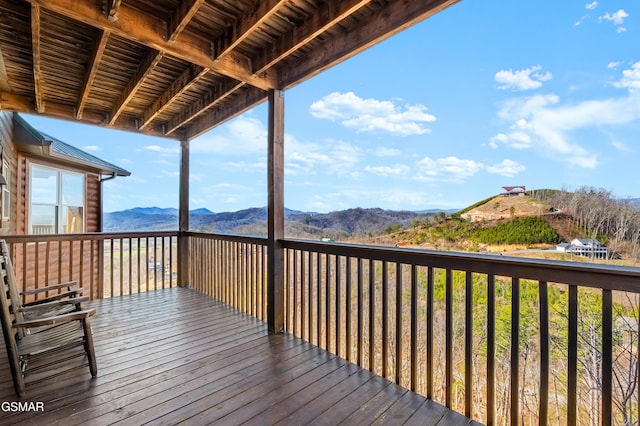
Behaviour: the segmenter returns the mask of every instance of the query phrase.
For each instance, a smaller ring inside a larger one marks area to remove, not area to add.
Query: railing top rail
[[[104,240],[126,238],[166,237],[173,237],[179,235],[178,231],[144,231],[142,232],[118,232],[102,233],[102,232],[70,234],[24,235],[7,235],[0,237],[10,243],[24,243],[35,242],[58,241],[100,240]]]
[[[532,259],[486,254],[468,253],[386,247],[341,243],[330,243],[293,239],[280,240],[285,248],[290,249],[310,251],[327,254],[399,263],[489,274],[497,276],[505,276],[557,283],[573,284],[597,288],[640,293],[640,268],[611,265],[592,264],[564,261]]]
[[[192,237],[207,239],[214,239],[227,241],[244,243],[260,245],[267,245],[267,238],[263,237],[243,235],[232,234],[210,233],[188,231],[183,233],[184,235]]]

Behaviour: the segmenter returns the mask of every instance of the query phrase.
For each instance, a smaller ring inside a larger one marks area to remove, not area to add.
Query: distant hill
[[[120,213],[128,212],[136,214],[155,215],[166,215],[177,216],[179,212],[177,208],[170,208],[148,207],[137,207]]]
[[[333,238],[340,238],[352,236],[373,235],[384,233],[387,228],[393,227],[400,229],[411,226],[414,222],[425,220],[442,210],[434,210],[429,213],[422,213],[406,211],[395,211],[376,208],[370,209],[356,208],[323,214],[285,209],[286,235],[299,238],[326,236]],[[207,209],[198,209],[190,212],[190,229],[203,232],[234,233],[252,235],[267,235],[267,207],[245,209],[234,212],[214,213]],[[104,232],[112,232],[161,230],[174,230],[178,228],[178,209],[165,209],[154,207],[136,208],[118,212],[104,213]]]
[[[214,214],[213,212],[205,208],[198,208],[200,209],[191,210],[190,213],[191,216],[210,215]]]
[[[550,205],[541,201],[528,196],[496,196],[479,205],[474,205],[472,208],[466,209],[464,213],[460,214],[460,217],[472,221],[495,220],[525,216],[539,216],[551,212],[552,209]]]
[[[424,214],[437,214],[439,213],[452,214],[457,212],[461,209],[445,209],[447,210],[439,209],[428,209],[424,210],[414,211],[415,213]]]
[[[444,219],[436,216],[434,221],[410,229],[406,229],[390,235],[392,242],[401,247],[407,246],[460,251],[492,251],[496,248],[504,249],[509,246],[534,246],[538,245],[551,246],[561,241],[566,236],[562,230],[567,230],[566,217],[551,205],[527,195],[521,196],[508,196],[496,195],[480,201]]]

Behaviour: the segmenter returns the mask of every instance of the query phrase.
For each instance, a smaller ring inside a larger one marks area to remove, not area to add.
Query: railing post
[[[104,260],[104,239],[98,239],[97,248],[97,256],[98,260],[97,271],[97,293],[98,291],[97,299],[104,299],[104,267],[105,269]],[[93,243],[92,248],[93,250]],[[92,273],[93,276],[93,270]]]
[[[178,285],[181,287],[189,287],[189,265],[188,261],[189,257],[189,249],[188,238],[184,233],[189,230],[189,140],[181,140],[181,158],[180,169],[179,192],[179,223],[178,246]]]
[[[268,97],[269,101],[268,134],[268,227],[267,304],[267,317],[269,331],[275,333],[284,331],[284,250],[280,241],[284,238],[284,92],[280,90],[270,90]]]

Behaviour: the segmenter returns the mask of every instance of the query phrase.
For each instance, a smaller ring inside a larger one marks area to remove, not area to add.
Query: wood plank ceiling
[[[42,115],[176,139],[189,140],[266,100],[269,89],[287,89],[457,2],[451,0],[0,0],[0,109]]]

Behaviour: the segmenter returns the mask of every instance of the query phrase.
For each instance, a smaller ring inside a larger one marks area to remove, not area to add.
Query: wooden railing
[[[412,250],[291,240],[285,240],[287,277],[286,322],[287,331],[439,402],[474,419],[490,424],[633,424],[637,422],[640,401],[639,316],[640,269],[484,255]]]
[[[286,239],[279,242],[285,250],[285,329],[293,334],[486,424],[637,424],[640,410],[640,269],[579,263],[317,242]],[[149,233],[18,236],[6,237],[22,288],[36,288],[52,282],[76,280],[96,299],[177,285],[177,232]],[[182,232],[186,271],[179,272],[188,285],[260,319],[267,317],[267,239],[263,238]]]
[[[93,299],[123,295],[161,288],[171,287],[177,285],[177,232],[147,232],[143,233],[105,233],[48,235],[2,236],[7,241],[21,291],[60,282],[75,281],[85,289],[84,293]]]
[[[193,288],[228,304],[261,320],[265,321],[267,316],[267,293],[266,279],[267,261],[266,238],[202,233],[188,232],[184,235],[188,237],[189,264],[188,285]]]
[[[280,242],[285,250],[285,328],[289,332],[486,424],[632,424],[638,421],[640,402],[640,294],[640,269],[636,268],[481,255],[324,243],[285,239]],[[266,238],[189,233],[190,285],[262,320],[266,314]]]

